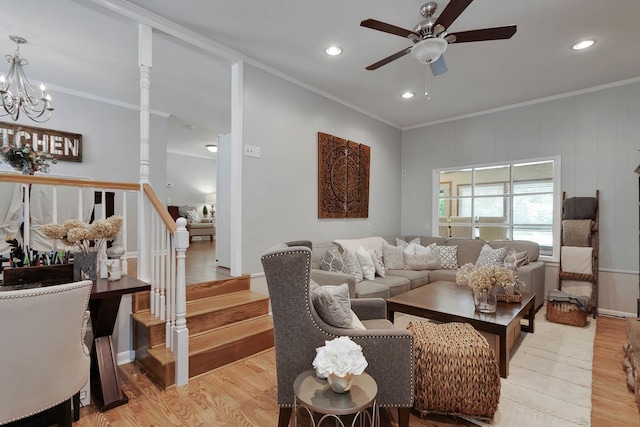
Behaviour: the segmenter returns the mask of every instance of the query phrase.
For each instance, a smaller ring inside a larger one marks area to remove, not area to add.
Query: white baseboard
[[[135,351],[131,350],[128,350],[123,352],[117,353],[116,358],[116,362],[118,366],[133,362],[135,359]]]
[[[625,318],[631,317],[634,318],[638,317],[636,313],[632,313],[613,310],[607,309],[598,309],[598,314],[599,314],[616,317]]]

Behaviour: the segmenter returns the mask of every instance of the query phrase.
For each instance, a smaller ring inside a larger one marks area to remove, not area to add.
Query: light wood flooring
[[[119,369],[124,389],[130,400],[128,404],[103,413],[98,412],[93,405],[81,409],[78,427],[111,426],[135,427],[142,426],[230,426],[277,426],[278,408],[276,401],[275,356],[271,349],[192,379],[186,387],[163,391],[156,387],[145,374],[132,364],[122,365]],[[624,354],[622,348],[627,339],[627,328],[625,319],[600,316],[597,321],[594,349],[592,403],[592,427],[640,427],[640,418],[633,394],[627,389],[622,364]],[[193,242],[187,255],[187,274],[196,282],[212,280],[209,276],[215,271],[206,265],[195,265],[204,259],[203,264],[208,264],[212,258],[206,254],[216,247],[205,240]],[[441,427],[472,424],[453,417],[435,416],[423,419],[412,413],[410,421],[411,427]],[[383,426],[398,426],[395,412],[382,411]]]

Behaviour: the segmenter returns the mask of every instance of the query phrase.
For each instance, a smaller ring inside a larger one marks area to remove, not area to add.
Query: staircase
[[[267,296],[250,291],[250,276],[243,276],[211,282],[207,282],[186,286],[187,313],[186,318],[189,334],[189,379],[224,365],[273,347],[274,339],[272,317],[268,314],[269,300]],[[175,359],[170,349],[166,348],[166,322],[150,314],[149,307],[149,295],[135,295],[133,307],[133,347],[135,351],[135,362],[146,370],[149,376],[164,389],[175,384]]]

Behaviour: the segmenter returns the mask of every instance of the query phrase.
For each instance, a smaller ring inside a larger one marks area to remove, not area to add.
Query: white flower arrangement
[[[342,336],[329,341],[325,341],[325,346],[316,349],[317,354],[313,362],[314,367],[318,376],[327,377],[332,374],[343,377],[349,374],[355,375],[359,375],[363,373],[368,364],[362,352],[361,346],[352,341],[348,336]]]

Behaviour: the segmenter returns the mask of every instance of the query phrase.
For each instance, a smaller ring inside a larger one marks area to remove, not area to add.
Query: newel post
[[[189,235],[186,229],[186,219],[182,218],[178,218],[177,222],[177,229],[174,235],[174,242],[176,253],[176,280],[175,303],[175,311],[176,315],[175,328],[173,332],[174,354],[176,361],[175,372],[176,376],[175,381],[177,387],[182,386],[188,383],[189,375],[189,349],[188,330],[186,326],[186,294],[185,271],[185,252],[189,245]]]

